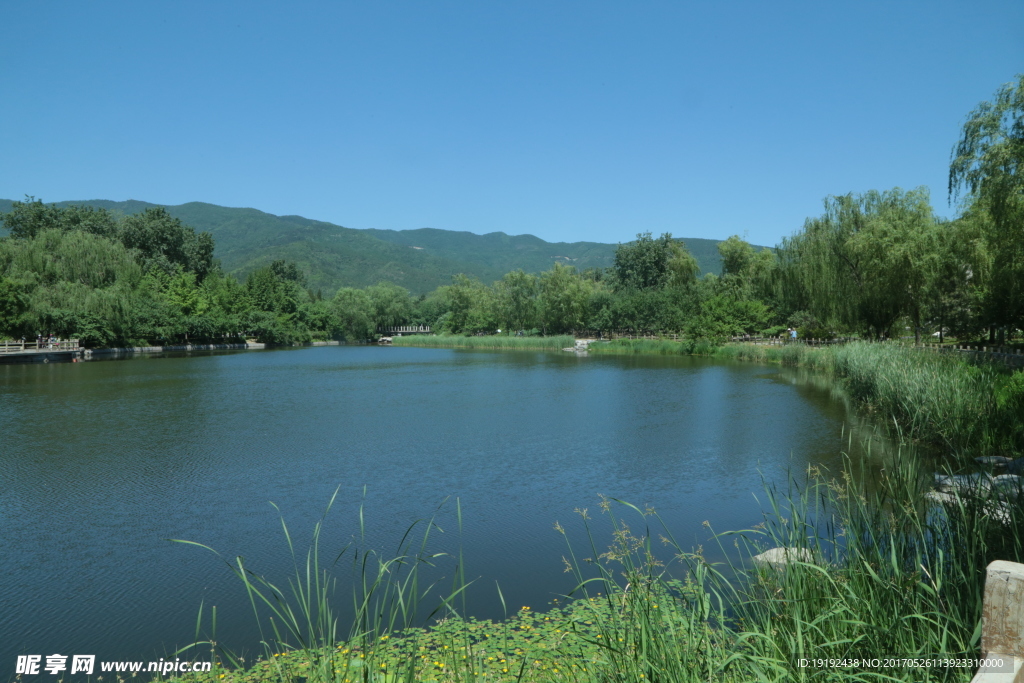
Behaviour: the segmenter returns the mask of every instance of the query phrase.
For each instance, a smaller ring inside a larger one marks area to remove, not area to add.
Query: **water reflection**
[[[6,618],[0,628],[0,660],[24,652],[84,652],[106,659],[142,659],[190,641],[200,600],[219,607],[220,640],[236,646],[259,642],[244,594],[225,564],[211,554],[166,540],[181,537],[215,547],[226,558],[244,554],[250,566],[279,581],[291,567],[272,501],[285,513],[300,549],[328,499],[341,487],[324,546],[336,552],[358,532],[358,507],[364,503],[368,545],[390,553],[409,524],[431,513],[445,498],[460,499],[463,515],[461,536],[451,503],[439,513],[435,549],[465,554],[469,578],[479,578],[470,594],[470,611],[482,616],[502,616],[494,582],[500,582],[507,604],[540,606],[573,586],[561,563],[566,540],[552,529],[556,520],[564,524],[574,545],[586,544],[575,508],[597,509],[601,494],[656,508],[681,544],[713,550],[705,520],[716,530],[749,528],[761,521],[762,477],[778,482],[814,463],[839,472],[843,450],[860,458],[857,435],[871,430],[853,419],[848,405],[831,387],[795,370],[693,358],[580,356],[574,354],[362,347],[329,348],[205,354],[111,362],[0,366],[0,510],[3,520],[1,567],[9,579],[0,600]],[[602,539],[608,528],[598,517],[593,526]],[[878,440],[873,456],[883,460],[886,445]]]

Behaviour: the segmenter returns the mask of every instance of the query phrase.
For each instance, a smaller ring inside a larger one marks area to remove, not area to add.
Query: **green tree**
[[[444,331],[455,333],[491,332],[498,327],[498,311],[494,293],[477,279],[463,274],[458,274],[452,277],[452,284],[444,289],[447,312],[442,321]]]
[[[662,288],[674,280],[677,283],[692,281],[699,271],[696,261],[678,241],[673,240],[669,232],[656,239],[649,232],[637,234],[637,240],[626,244],[620,244],[616,251],[613,267],[619,290],[634,289],[641,290]]]
[[[366,289],[372,311],[374,328],[379,329],[407,324],[412,314],[412,304],[408,290],[390,282],[382,282]]]
[[[782,280],[785,286],[802,290],[799,295],[788,295],[788,300],[806,302],[806,308],[827,325],[859,330],[873,336],[887,335],[902,316],[909,316],[919,328],[926,292],[934,222],[926,187],[906,192],[896,188],[890,191],[830,197],[825,200],[825,215],[806,221],[803,231],[784,241],[780,251],[780,268],[787,272]]]
[[[0,214],[0,221],[10,232],[10,236],[16,239],[30,239],[47,230],[72,231],[80,231],[105,237],[115,237],[117,230],[117,220],[112,214],[104,209],[96,209],[86,206],[72,206],[61,208],[54,205],[47,205],[33,197],[26,197],[26,202],[13,202],[11,211],[5,214]]]
[[[969,114],[962,130],[960,139],[953,150],[949,178],[950,199],[962,199],[965,207],[975,214],[985,213],[991,218],[986,223],[986,237],[992,257],[992,277],[988,294],[990,301],[987,306],[994,325],[1004,329],[1024,326],[1024,75],[1019,75],[1017,80],[1000,88],[992,102],[983,102]]]
[[[331,302],[331,310],[337,321],[339,331],[348,341],[359,341],[371,339],[374,334],[376,327],[374,323],[374,311],[369,297],[365,291],[352,288],[342,288],[336,293]]]
[[[537,316],[537,300],[538,282],[536,276],[524,272],[520,269],[508,273],[499,281],[494,284],[495,294],[496,316],[501,326],[507,330],[522,330],[531,329],[536,326]]]
[[[565,333],[585,328],[592,282],[581,278],[573,267],[555,263],[552,269],[541,274],[539,284],[539,301],[540,317],[546,333]]]
[[[213,256],[214,244],[212,236],[205,232],[199,233],[172,216],[163,207],[151,207],[141,213],[128,216],[123,219],[118,230],[119,238],[125,246],[138,252],[145,268],[158,268],[172,273],[177,265],[195,274],[200,281],[214,268]]]
[[[745,277],[750,273],[755,257],[755,251],[752,246],[737,235],[733,235],[716,246],[722,258],[722,270],[723,276],[730,276]]]
[[[28,305],[24,284],[9,278],[0,277],[0,336],[21,336],[26,334],[25,325],[27,321],[25,315]]]

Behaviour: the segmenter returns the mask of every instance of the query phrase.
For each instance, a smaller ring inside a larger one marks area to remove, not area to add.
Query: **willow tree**
[[[928,279],[927,313],[931,321],[938,329],[941,343],[948,328],[958,337],[976,335],[994,316],[985,308],[989,301],[988,288],[991,284],[991,267],[992,257],[985,238],[987,215],[969,212],[956,220],[937,222],[935,250]]]
[[[539,312],[545,333],[568,333],[585,328],[589,310],[588,305],[593,283],[579,276],[574,267],[555,262],[552,269],[541,274],[539,280]]]
[[[1003,328],[1024,327],[1024,175],[1024,74],[1015,81],[1005,85],[997,92],[994,101],[982,103],[968,115],[959,141],[953,150],[949,178],[949,193],[951,200],[960,199],[971,212],[986,212],[991,219],[988,223],[987,238],[989,250],[993,257],[993,270],[989,294],[991,300],[986,308],[991,312],[993,326]]]
[[[935,225],[926,187],[905,192],[898,188],[886,192],[870,191],[862,195],[835,196],[826,198],[824,215],[807,220],[801,233],[784,240],[779,254],[784,286],[800,290],[787,298],[803,301],[814,315],[830,326],[858,330],[875,337],[887,335],[901,317],[908,316],[919,329],[928,284],[929,260],[934,251],[929,242],[934,239]]]
[[[537,301],[538,281],[536,276],[526,273],[520,269],[508,273],[500,280],[494,283],[496,312],[497,317],[502,326],[508,331],[529,329],[534,327],[537,319]]]

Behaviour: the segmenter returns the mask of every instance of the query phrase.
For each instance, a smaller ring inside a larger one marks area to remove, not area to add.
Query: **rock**
[[[992,486],[993,477],[986,473],[976,473],[968,475],[944,475],[935,473],[935,482],[937,487],[940,491],[951,492],[960,492],[964,493],[971,492],[978,493],[991,490]]]
[[[809,549],[803,548],[772,548],[752,558],[755,563],[762,566],[766,565],[776,569],[783,569],[791,562],[804,562],[809,563],[813,562],[813,557]]]
[[[1011,521],[1011,508],[1007,503],[1001,502],[994,502],[987,505],[986,506],[985,510],[988,515],[1004,524],[1009,524]]]
[[[1013,459],[1005,456],[983,456],[975,458],[975,461],[983,465],[1004,467],[1015,461]]]
[[[1006,473],[1024,475],[1024,456],[1010,461],[1005,466]]]
[[[1024,491],[1024,477],[1014,474],[1002,474],[993,478],[992,485],[999,495],[1005,497],[1019,497]]]
[[[926,500],[935,504],[941,505],[945,508],[959,509],[959,505],[966,505],[967,501],[961,497],[960,492],[929,491],[923,496]],[[1011,507],[1008,503],[997,500],[987,500],[982,503],[984,513],[1004,524],[1009,524],[1011,520]]]
[[[954,503],[958,500],[957,496],[952,493],[937,491],[930,491],[924,494],[925,499],[937,504],[950,504]]]

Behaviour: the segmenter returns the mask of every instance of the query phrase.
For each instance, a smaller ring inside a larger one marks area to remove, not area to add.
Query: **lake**
[[[292,565],[278,516],[283,515],[303,557],[314,525],[336,489],[339,496],[325,523],[323,555],[333,559],[346,542],[359,535],[359,507],[364,508],[366,546],[391,553],[406,529],[441,506],[431,547],[465,556],[470,612],[482,617],[501,617],[496,583],[512,612],[525,604],[539,610],[574,586],[562,563],[566,539],[553,529],[557,520],[588,556],[577,508],[589,508],[600,544],[610,541],[598,510],[602,494],[656,509],[683,546],[715,551],[705,520],[717,531],[749,528],[762,520],[763,479],[785,483],[787,469],[801,474],[810,463],[841,469],[840,452],[852,448],[844,429],[853,419],[845,402],[793,370],[692,358],[343,346],[157,357],[42,365],[0,365],[0,567],[5,578],[0,593],[0,663],[13,667],[16,654],[95,654],[99,660],[156,658],[194,640],[199,604],[218,607],[217,639],[237,650],[257,648],[259,636],[244,590],[225,562],[239,554],[256,571],[284,584]],[[204,549],[168,540],[186,539],[216,549],[223,559]],[[460,535],[455,500],[463,513]],[[351,599],[345,586],[338,602]],[[440,572],[451,579],[450,562]]]

